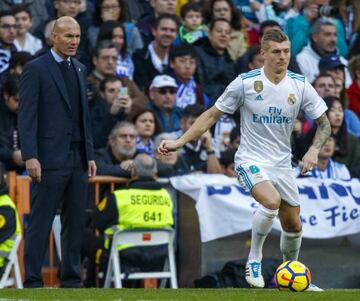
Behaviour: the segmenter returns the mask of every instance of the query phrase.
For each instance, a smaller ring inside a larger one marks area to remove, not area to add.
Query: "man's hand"
[[[117,98],[115,98],[110,107],[110,114],[113,115],[117,115],[119,112],[121,108],[120,104],[120,100]]]
[[[181,144],[177,141],[179,140],[163,140],[160,144],[157,150],[160,154],[165,155],[172,151],[175,151],[181,147]]]
[[[40,183],[41,181],[41,167],[40,163],[37,158],[36,160],[34,157],[34,159],[30,159],[25,161],[25,163],[26,169],[28,173],[32,180]]]
[[[91,177],[89,178],[96,176],[97,167],[95,162],[94,160],[90,160],[89,162],[88,160],[88,177]]]
[[[119,98],[119,105],[121,109],[122,110],[123,110],[125,114],[129,114],[131,110],[133,102],[129,95],[125,95],[120,97]]]
[[[307,172],[312,170],[313,168],[317,166],[318,160],[318,156],[319,150],[315,147],[313,146],[312,145],[302,159],[302,163],[301,174],[303,175]]]
[[[24,160],[23,162],[21,155],[21,151],[19,150],[17,150],[13,152],[12,157],[13,160],[16,165],[22,167],[25,165]]]
[[[129,171],[133,171],[132,170],[134,166],[134,161],[132,160],[124,160],[126,161],[122,161],[120,164],[120,167],[125,170]]]

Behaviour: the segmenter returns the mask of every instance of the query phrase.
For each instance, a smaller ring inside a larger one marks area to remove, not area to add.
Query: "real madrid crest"
[[[296,101],[296,99],[295,94],[291,93],[290,93],[288,97],[288,102],[290,105],[294,105]]]
[[[260,93],[263,89],[263,82],[258,80],[256,81],[254,81],[254,90],[258,93]]]

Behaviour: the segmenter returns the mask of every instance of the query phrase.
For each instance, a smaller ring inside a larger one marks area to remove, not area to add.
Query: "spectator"
[[[138,27],[142,37],[145,47],[147,46],[155,39],[153,31],[154,24],[156,23],[156,20],[160,15],[165,14],[175,16],[176,4],[176,0],[150,0],[150,4],[152,8],[152,11],[143,15],[138,21]]]
[[[108,142],[108,147],[96,151],[95,158],[98,169],[98,175],[105,175],[130,178],[131,176],[131,171],[133,164],[133,159],[136,153],[136,141],[137,133],[134,125],[129,122],[123,121],[116,124],[109,135]]]
[[[107,21],[102,24],[99,31],[97,42],[98,43],[103,40],[111,40],[113,44],[118,48],[119,54],[117,63],[116,68],[116,74],[121,77],[126,77],[133,81],[134,65],[131,57],[127,50],[125,35],[125,30],[123,25],[118,21]]]
[[[336,96],[340,98],[340,99],[344,99],[342,93],[338,93],[336,87],[336,83],[334,77],[329,73],[320,73],[314,81],[313,85],[315,89],[322,98],[332,96]],[[356,137],[360,137],[360,121],[354,112],[344,106],[344,115],[346,127],[348,132]]]
[[[312,28],[311,40],[307,46],[303,48],[301,52],[295,57],[300,67],[302,73],[310,81],[308,82],[313,82],[319,71],[318,65],[321,58],[327,55],[331,55],[337,53],[336,43],[338,39],[335,24],[333,20],[329,18],[323,17],[316,21]],[[346,59],[340,56],[340,59],[344,65],[348,65]],[[296,31],[300,32],[299,30]]]
[[[170,132],[175,131],[180,129],[180,125],[181,111],[176,105],[176,91],[177,85],[174,79],[167,75],[157,75],[153,80],[150,86],[149,96],[151,101],[148,105],[149,108],[153,109],[161,125],[162,130],[165,132]]]
[[[154,157],[155,153],[154,142],[154,136],[161,132],[161,126],[153,110],[146,108],[141,108],[132,115],[131,122],[135,125],[138,135],[136,141],[136,153],[145,153],[153,157]]]
[[[175,152],[170,152],[166,155],[161,154],[156,151],[155,156],[157,162],[158,170],[158,177],[169,177],[188,174],[191,170],[184,160],[179,154],[179,150],[173,151]],[[162,140],[176,140],[177,135],[173,133],[160,133],[155,139],[154,143],[155,151],[160,144]]]
[[[207,96],[203,91],[202,87],[197,83],[194,77],[196,70],[196,61],[197,55],[196,50],[194,46],[187,44],[183,43],[176,46],[172,47],[170,54],[170,66],[173,72],[170,72],[176,80],[177,85],[176,104],[178,107],[183,108],[190,104],[199,103],[207,107],[209,103],[209,100]]]
[[[97,46],[94,51],[92,60],[95,68],[89,76],[88,79],[98,90],[100,85],[100,82],[107,76],[115,75],[119,52],[116,46],[110,41],[105,40],[100,42]],[[146,97],[139,89],[135,83],[126,77],[120,78],[122,85],[128,88],[128,95],[132,100],[134,105],[142,106],[146,101]]]
[[[210,131],[206,131],[201,137],[200,139],[192,141],[184,145],[179,151],[182,160],[185,162],[189,169],[189,172],[221,173],[221,167],[214,150],[213,145],[212,137]],[[181,120],[181,130],[177,131],[175,134],[179,137],[188,130],[195,121],[197,117],[201,115],[205,111],[204,107],[198,104],[188,105],[183,111],[183,114]]]
[[[351,180],[350,172],[349,171],[345,164],[340,163],[333,160],[332,158],[334,154],[336,142],[334,137],[329,137],[321,148],[318,155],[318,162],[317,166],[310,171],[305,174],[305,176],[310,176],[314,178],[326,179],[339,180]],[[299,177],[301,173],[301,164],[296,170]]]
[[[336,0],[331,0],[330,3],[332,9],[328,11],[334,12],[339,14],[339,18],[344,25],[345,31],[345,38],[347,43],[353,42],[357,31],[360,29],[360,2],[355,0],[344,0],[340,1]]]
[[[22,160],[20,148],[18,128],[17,125],[17,119],[19,104],[19,89],[20,79],[18,75],[9,75],[5,78],[2,91],[0,107],[0,159],[5,165],[5,170],[14,170],[21,174],[24,170],[24,161]]]
[[[220,152],[225,151],[228,147],[230,143],[230,134],[234,127],[236,127],[235,117],[230,114],[223,114],[216,122],[214,127],[213,128],[213,146],[217,157],[219,158],[220,156]]]
[[[90,108],[90,112],[94,145],[94,149],[102,148],[106,146],[110,132],[117,122],[125,120],[130,114],[133,109],[133,102],[129,95],[118,93],[123,86],[123,85],[119,77],[113,76],[107,76],[100,82],[100,94],[98,98],[94,100],[94,104]]]
[[[41,40],[32,35],[29,31],[32,26],[32,17],[31,12],[29,8],[29,4],[24,5],[20,4],[13,7],[12,11],[16,19],[17,29],[17,36],[14,43],[18,51],[24,51],[28,52],[33,55],[42,48],[42,44]]]
[[[228,84],[235,78],[235,71],[234,64],[227,50],[230,41],[231,27],[229,21],[222,19],[218,19],[211,22],[209,28],[209,36],[196,41],[195,46],[197,47],[198,59],[198,68],[199,82],[210,99],[210,105],[212,105],[225,89]]]
[[[24,65],[28,62],[33,59],[33,57],[30,53],[23,51],[19,51],[21,52],[15,52],[10,59],[8,73],[11,74],[21,75],[23,71]]]
[[[1,87],[1,81],[3,77],[9,66],[9,62],[12,55],[14,53],[17,51],[14,43],[16,36],[17,29],[16,20],[11,11],[1,11],[0,14],[0,89]]]
[[[193,43],[199,39],[203,37],[207,36],[207,30],[203,23],[204,19],[203,8],[197,3],[188,3],[182,6],[180,15],[182,20],[182,24],[179,29],[179,34],[178,39],[180,42]]]
[[[20,3],[23,4],[31,4],[30,6],[31,14],[33,18],[33,22],[31,30],[33,34],[35,30],[36,29],[47,20],[49,19],[49,12],[47,8],[47,4],[50,0],[35,0],[37,1],[31,0],[3,0],[1,1],[0,2],[0,12],[4,11],[9,10],[15,5]]]
[[[342,62],[341,57],[335,54],[331,55],[326,55],[322,57],[321,58],[319,62],[319,72],[326,72],[332,75],[336,82],[339,80],[342,84],[341,88],[339,89],[342,91],[337,91],[338,95],[344,90],[344,86],[348,87],[351,83],[351,77],[349,73],[346,65]]]
[[[222,169],[222,173],[229,177],[237,177],[237,176],[234,169],[234,159],[237,149],[233,149],[231,148],[221,152],[220,159],[220,164]]]
[[[246,35],[246,31],[242,30],[243,21],[241,13],[236,7],[231,0],[212,0],[210,3],[210,21],[213,21],[217,19],[225,19],[230,23],[231,27],[230,40],[228,45],[227,50],[232,60],[235,61],[242,55],[244,54],[248,47],[247,42]]]
[[[168,14],[161,14],[155,21],[152,31],[154,38],[154,40],[142,49],[135,52],[133,58],[135,69],[134,79],[141,89],[148,88],[153,78],[157,75],[162,74],[167,72],[169,67],[169,54],[171,46],[177,35],[178,29],[178,19],[176,16]]]
[[[351,74],[353,81],[352,83],[346,91],[349,101],[349,108],[357,114],[358,118],[360,118],[360,55],[356,55],[350,59],[349,66],[349,70]]]
[[[326,20],[330,19],[320,14],[319,6],[328,4],[330,0],[306,0],[304,4],[304,13],[294,18],[288,20],[285,30],[291,42],[291,54],[294,56],[300,53],[314,38],[314,33],[318,35],[319,23],[323,22],[324,26],[330,24],[335,27],[334,31],[337,37],[334,47],[338,49],[341,56],[346,57],[348,53],[348,47],[345,40],[344,31],[344,27],[341,21],[336,19],[331,19],[331,24]]]
[[[286,28],[286,24],[288,19],[293,18],[299,16],[304,4],[304,0],[265,0],[260,9],[258,15],[261,22],[265,20],[273,20],[279,23],[282,28]]]
[[[262,55],[261,54],[261,49],[260,45],[255,45],[257,46],[252,46],[249,50],[248,55],[249,53],[249,60],[247,66],[247,70],[244,72],[247,72],[255,69],[259,69],[263,67],[264,63],[264,59]]]
[[[344,121],[344,110],[343,105],[340,99],[336,97],[328,97],[324,99],[328,108],[327,114],[331,125],[332,133],[336,140],[335,151],[333,158],[334,160],[339,162],[345,164],[349,170],[351,174],[358,173],[359,164],[360,160],[360,141],[354,136],[347,132],[346,125]]]
[[[93,25],[89,27],[87,35],[89,42],[91,48],[94,48],[98,37],[98,33],[101,25],[105,22],[110,21],[118,21],[122,23],[125,30],[125,36],[127,48],[127,51],[131,56],[135,50],[143,48],[144,45],[141,36],[137,27],[133,23],[128,21],[127,10],[124,0],[96,0],[94,13],[93,20]]]
[[[14,245],[15,236],[21,234],[21,226],[19,218],[16,207],[14,203],[9,196],[5,178],[5,173],[0,164],[0,214],[1,218],[0,237],[0,248],[1,252],[0,257],[0,278],[1,278],[5,269],[8,259],[5,255],[10,253]]]
[[[109,196],[103,199],[98,205],[93,215],[93,221],[96,228],[100,233],[100,238],[90,234],[84,242],[83,248],[86,252],[93,266],[98,262],[100,271],[106,273],[110,251],[111,242],[110,238],[117,229],[128,230],[142,228],[149,228],[154,229],[172,227],[174,223],[173,216],[173,201],[168,191],[155,181],[157,174],[157,168],[155,159],[145,154],[138,154],[134,160],[134,166],[132,170],[132,180],[127,186],[116,190]],[[167,253],[167,245],[145,247],[129,246],[121,246],[121,250],[119,254],[121,262],[121,271],[127,273],[131,271],[145,272],[154,270],[158,271],[163,268]],[[149,198],[152,200],[162,200],[147,202]],[[86,246],[88,245],[93,246],[93,248]]]
[[[331,96],[336,96],[336,92],[335,81],[332,75],[326,72],[321,72],[315,79],[313,83],[312,84],[315,89],[322,98],[328,97]]]

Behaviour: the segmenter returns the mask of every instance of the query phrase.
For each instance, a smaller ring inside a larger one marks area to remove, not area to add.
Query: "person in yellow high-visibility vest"
[[[100,266],[100,270],[106,271],[112,234],[118,229],[124,230],[142,228],[159,228],[172,227],[174,223],[173,216],[173,202],[168,191],[155,181],[157,170],[156,160],[145,153],[136,156],[133,161],[132,172],[132,180],[127,187],[115,191],[109,196],[103,199],[98,205],[94,213],[93,220],[95,227],[99,230],[102,235],[96,241],[93,236],[89,236],[84,244],[83,249],[88,249],[87,255],[89,264],[86,268],[87,272],[87,278],[84,284],[90,286],[94,283],[91,278],[90,274],[96,264]],[[127,245],[119,248],[121,259],[122,270],[135,271],[150,271],[156,269],[160,269],[163,265],[167,250],[165,246],[160,246],[146,247],[146,251],[141,247]]]
[[[6,260],[8,256],[12,249],[16,235],[21,234],[21,228],[17,212],[15,205],[11,199],[8,195],[8,191],[6,183],[4,177],[4,171],[0,164],[0,277],[6,265]]]

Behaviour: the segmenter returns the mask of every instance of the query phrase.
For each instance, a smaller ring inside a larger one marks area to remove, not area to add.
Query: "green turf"
[[[298,293],[280,292],[276,290],[233,289],[179,289],[175,290],[167,289],[160,290],[128,289],[80,289],[76,290],[72,289],[26,289],[22,290],[8,289],[2,289],[0,292],[0,301],[11,300],[19,300],[23,301],[30,300],[92,300],[107,301],[105,300],[128,301],[196,301],[200,300],[209,301],[235,301],[239,300],[250,301],[289,301],[298,300],[305,301],[309,300],[314,301],[324,300],[329,301],[360,301],[360,290],[330,290],[320,293]]]

